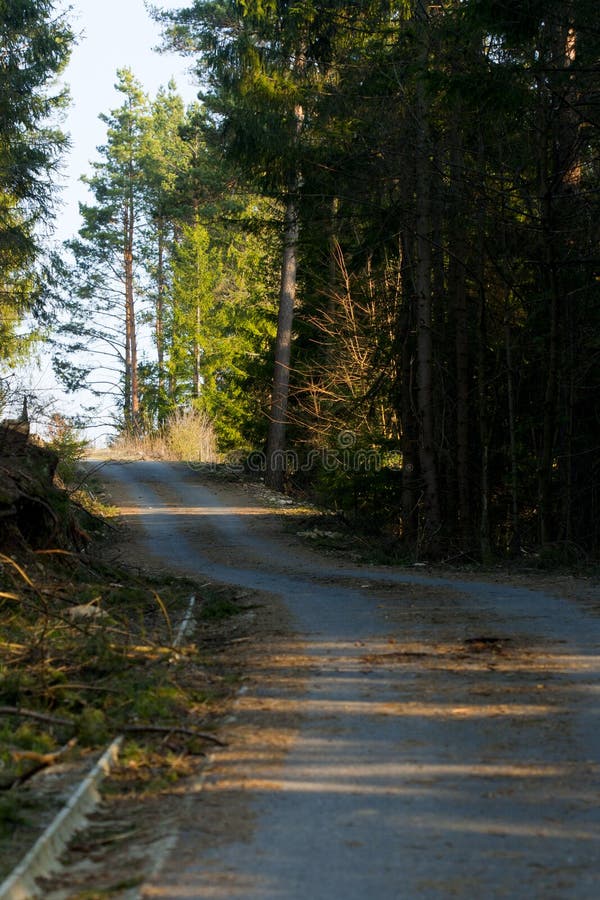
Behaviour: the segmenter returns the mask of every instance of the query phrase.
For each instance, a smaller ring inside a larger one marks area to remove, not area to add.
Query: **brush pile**
[[[29,434],[28,423],[17,419],[0,421],[0,550],[9,552],[50,548],[82,549],[88,539],[84,520],[89,516],[74,503],[56,475],[60,457],[55,450]]]

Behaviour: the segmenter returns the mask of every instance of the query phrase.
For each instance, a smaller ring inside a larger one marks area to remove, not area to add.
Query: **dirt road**
[[[243,898],[247,900],[412,900],[416,898],[596,898],[600,896],[600,731],[598,727],[600,644],[598,611],[574,602],[515,586],[412,575],[411,571],[347,566],[308,550],[296,536],[284,532],[274,512],[240,487],[218,484],[182,465],[143,462],[107,464],[104,475],[126,519],[142,537],[146,554],[167,567],[261,592],[273,615],[227,728],[228,748],[216,754],[202,781],[188,786],[177,839],[159,874],[140,893],[147,898]]]

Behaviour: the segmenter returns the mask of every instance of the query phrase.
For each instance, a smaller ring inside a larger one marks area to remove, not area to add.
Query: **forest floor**
[[[184,650],[200,655],[191,677],[211,678],[221,686],[211,701],[211,728],[226,746],[192,760],[185,747],[174,747],[169,763],[184,770],[170,783],[164,766],[146,757],[146,789],[139,782],[140,757],[131,752],[113,780],[95,824],[71,851],[63,876],[44,886],[47,898],[162,897],[312,900],[379,898],[511,897],[594,898],[600,894],[598,680],[600,665],[600,589],[595,579],[550,573],[379,567],[357,562],[354,545],[318,522],[314,512],[250,484],[180,465],[149,462],[107,463],[100,473],[121,516],[120,531],[105,545],[104,563],[134,568],[138,577],[190,577],[200,592],[223,597],[224,615],[197,621]],[[128,790],[128,760],[138,786]]]

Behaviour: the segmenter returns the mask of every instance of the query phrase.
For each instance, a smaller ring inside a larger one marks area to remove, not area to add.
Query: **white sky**
[[[198,89],[190,72],[192,60],[173,54],[158,54],[152,50],[160,43],[160,30],[145,10],[143,0],[70,0],[73,10],[70,15],[73,30],[80,36],[64,78],[70,88],[72,103],[65,126],[71,137],[72,147],[65,170],[66,182],[62,197],[64,206],[58,221],[57,237],[61,240],[73,236],[79,229],[78,202],[86,198],[85,186],[78,179],[90,171],[90,161],[96,158],[96,147],[104,142],[105,130],[97,116],[121,105],[123,97],[114,90],[117,68],[129,67],[151,97],[173,77],[186,104],[196,99]],[[157,0],[156,4],[163,9],[185,7],[188,0]]]

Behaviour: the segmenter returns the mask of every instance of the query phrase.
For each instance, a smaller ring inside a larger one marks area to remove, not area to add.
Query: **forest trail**
[[[180,464],[145,462],[106,464],[101,475],[146,556],[169,569],[259,592],[271,610],[269,632],[262,634],[233,714],[224,730],[228,748],[215,754],[204,776],[183,798],[179,835],[160,872],[141,890],[141,897],[278,900],[411,900],[415,898],[597,898],[600,894],[600,732],[598,728],[600,648],[599,610],[518,586],[415,575],[409,570],[351,566],[307,549],[295,534],[283,532],[279,515],[241,486],[222,483]]]

